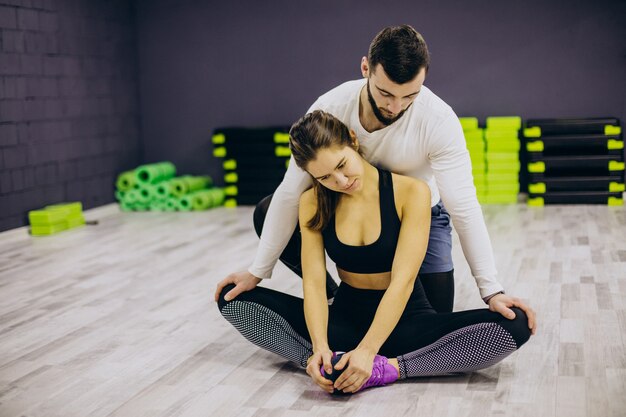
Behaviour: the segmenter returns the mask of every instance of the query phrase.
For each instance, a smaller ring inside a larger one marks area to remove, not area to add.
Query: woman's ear
[[[355,133],[352,129],[349,131],[352,143],[352,147],[356,150],[358,150],[359,146],[359,143]]]

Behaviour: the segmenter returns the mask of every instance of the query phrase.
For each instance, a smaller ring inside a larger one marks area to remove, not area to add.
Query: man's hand
[[[533,336],[536,332],[536,314],[531,308],[519,299],[505,294],[497,294],[489,299],[488,303],[490,311],[499,313],[508,319],[512,320],[516,317],[514,311],[509,308],[511,307],[517,307],[524,311],[528,318],[528,326]]]
[[[261,279],[253,275],[247,271],[239,271],[231,274],[218,283],[215,294],[215,301],[217,302],[224,287],[230,284],[234,284],[237,286],[234,288],[225,295],[225,300],[229,301],[235,298],[243,292],[252,290],[257,286]]]

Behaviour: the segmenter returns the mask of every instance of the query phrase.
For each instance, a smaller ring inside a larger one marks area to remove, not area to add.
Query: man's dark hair
[[[370,44],[368,55],[368,62],[370,67],[370,71],[374,71],[377,65],[381,64],[389,78],[394,82],[398,84],[403,84],[414,79],[423,67],[428,70],[430,59],[427,46],[423,38],[414,28],[409,25],[402,25],[400,26],[388,27],[379,32]]]

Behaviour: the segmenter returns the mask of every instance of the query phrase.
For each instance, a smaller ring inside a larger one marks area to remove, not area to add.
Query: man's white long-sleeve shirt
[[[367,79],[359,79],[342,84],[318,98],[308,111],[323,110],[335,116],[355,132],[364,155],[369,162],[384,169],[423,180],[430,186],[432,207],[441,199],[450,214],[464,253],[483,298],[504,289],[496,280],[496,271],[491,244],[473,182],[470,159],[460,122],[452,109],[424,85],[414,102],[396,122],[382,129],[369,133],[362,127],[359,117],[360,93]],[[279,257],[293,233],[298,220],[298,207],[300,195],[313,184],[309,174],[297,167],[292,158],[283,180],[275,192],[264,222],[263,230],[256,256],[249,272],[260,278],[269,278]]]

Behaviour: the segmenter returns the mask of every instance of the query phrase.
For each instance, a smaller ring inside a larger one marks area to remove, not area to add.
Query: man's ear
[[[363,56],[361,62],[361,66],[360,66],[362,74],[362,75],[364,78],[368,78],[369,76],[369,65],[368,60],[366,56]]]

